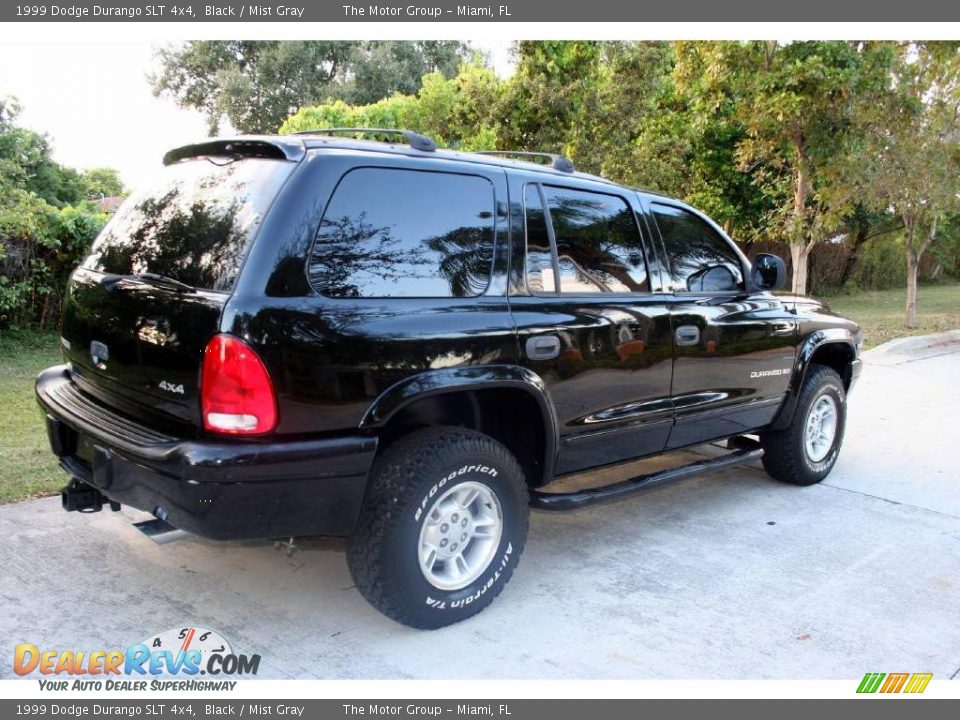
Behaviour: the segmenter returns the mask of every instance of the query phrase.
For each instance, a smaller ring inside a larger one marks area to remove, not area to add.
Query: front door
[[[654,225],[659,231],[673,293],[669,295],[674,354],[672,395],[677,419],[667,444],[670,449],[741,434],[760,428],[772,421],[787,391],[798,343],[798,319],[770,292],[748,292],[747,263],[721,231],[702,216],[678,205],[656,202],[649,206]]]
[[[511,178],[511,212],[522,212],[522,221],[514,223],[513,282],[510,305],[517,329],[521,362],[545,380],[556,410],[560,436],[556,471],[558,475],[662,451],[668,438],[673,417],[670,389],[672,365],[672,335],[668,308],[661,295],[650,292],[659,289],[659,281],[648,272],[648,256],[637,219],[635,199],[599,190],[591,184],[565,186],[541,185],[528,178]]]

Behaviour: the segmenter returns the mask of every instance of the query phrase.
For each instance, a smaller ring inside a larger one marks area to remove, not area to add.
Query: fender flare
[[[790,425],[794,415],[802,386],[813,357],[818,350],[827,345],[845,345],[849,347],[851,356],[855,359],[857,355],[856,348],[856,339],[853,333],[845,328],[828,328],[818,330],[810,334],[801,345],[798,351],[791,377],[791,382],[786,396],[781,408],[771,426],[772,430],[781,430]]]
[[[539,375],[524,367],[512,365],[484,365],[431,370],[405,378],[392,385],[375,398],[362,417],[359,427],[364,430],[373,430],[384,427],[400,410],[412,403],[423,398],[473,390],[513,388],[526,392],[537,402],[544,425],[543,483],[552,478],[559,445],[559,433],[555,408],[545,383]]]

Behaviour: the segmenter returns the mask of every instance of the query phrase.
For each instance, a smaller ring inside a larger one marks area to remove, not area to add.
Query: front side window
[[[740,258],[720,234],[700,217],[682,208],[654,203],[650,208],[662,236],[675,290],[694,292],[717,292],[743,290],[744,284]]]
[[[537,212],[543,214],[542,208],[531,214],[531,202],[539,203],[527,190],[527,209],[528,257],[527,263],[528,283],[532,291],[555,292],[558,281],[560,293],[579,294],[649,292],[649,282],[641,237],[632,210],[622,198],[606,194],[544,186],[543,191],[556,239],[557,265],[554,269],[545,232],[537,231],[540,221]],[[533,187],[533,195],[539,194]]]
[[[330,297],[468,297],[481,295],[488,286],[492,263],[495,226],[495,202],[492,182],[479,176],[385,168],[358,168],[347,173],[339,183],[327,207],[308,262],[310,281],[319,292]]]

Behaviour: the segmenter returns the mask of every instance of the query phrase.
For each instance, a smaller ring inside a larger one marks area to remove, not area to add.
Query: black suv
[[[43,371],[36,384],[53,450],[72,479],[62,495],[65,509],[92,511],[124,503],[155,515],[143,528],[162,538],[183,531],[220,539],[331,535],[348,537],[347,558],[359,590],[381,612],[412,627],[437,628],[476,614],[500,592],[517,565],[527,535],[529,506],[559,511],[617,498],[675,478],[759,457],[772,477],[804,486],[825,478],[836,461],[844,431],[846,395],[859,372],[860,330],[812,300],[770,294],[784,282],[784,261],[765,254],[750,262],[715,223],[685,203],[576,172],[566,157],[511,153],[467,153],[439,150],[430,139],[407,131],[363,131],[395,142],[357,139],[361,131],[329,129],[300,135],[218,139],[170,151],[154,184],[130,198],[105,228],[70,283],[61,325],[65,364]],[[561,476],[724,438],[728,451],[693,464],[580,492],[550,492],[549,483]]]

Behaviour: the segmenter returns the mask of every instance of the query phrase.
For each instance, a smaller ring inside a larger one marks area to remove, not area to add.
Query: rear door
[[[511,307],[518,333],[521,362],[545,380],[556,409],[560,435],[557,475],[658,452],[665,446],[672,419],[670,392],[672,348],[668,309],[659,295],[659,277],[651,268],[632,194],[619,192],[617,188],[560,180],[553,184],[539,182],[542,176],[511,176],[512,211],[519,216],[513,245]]]
[[[72,276],[64,308],[61,337],[65,355],[72,368],[74,382],[101,401],[146,420],[200,426],[198,388],[202,352],[211,336],[218,331],[221,312],[232,290],[248,248],[268,208],[295,163],[286,160],[212,155],[183,160],[162,169],[155,182],[129,198],[100,234],[83,264]]]
[[[744,433],[770,423],[786,394],[798,340],[797,316],[787,311],[780,300],[768,292],[751,292],[747,286],[747,261],[717,227],[703,216],[679,204],[657,201],[650,204],[651,225],[657,229],[672,294],[668,294],[674,350],[672,394],[677,420],[667,446],[673,448]]]

